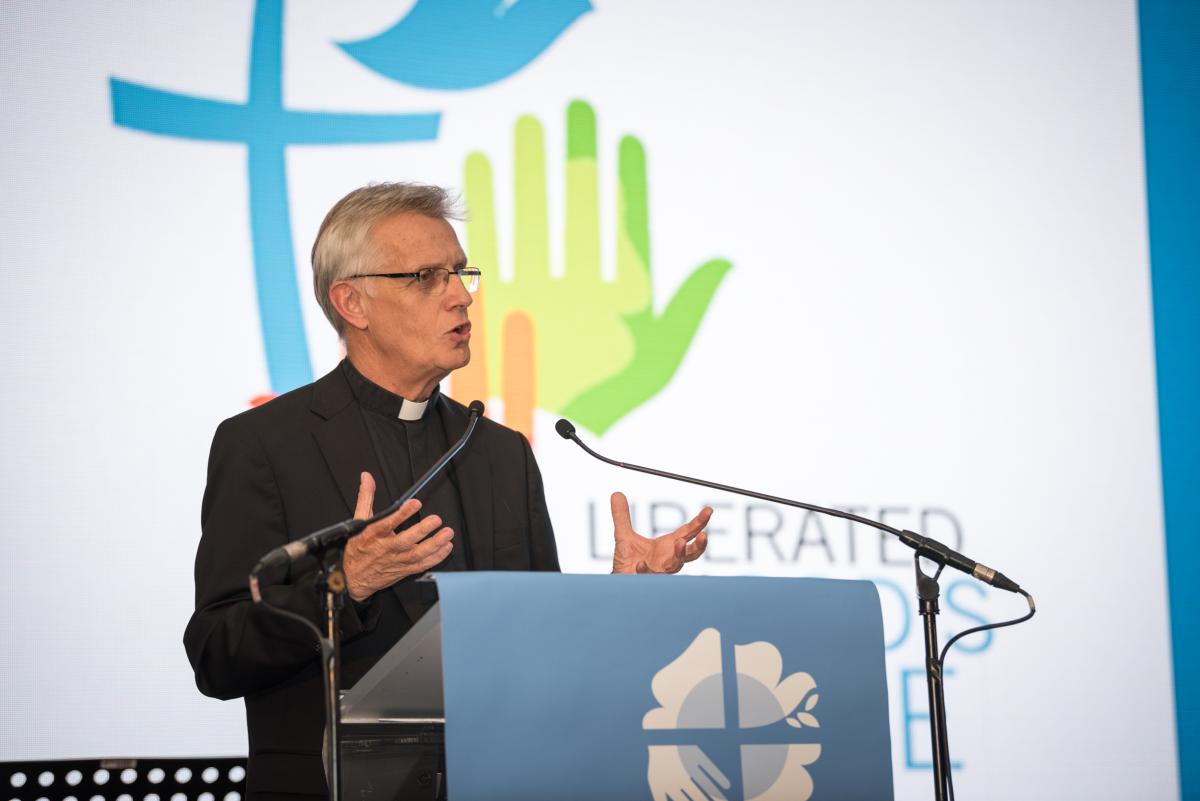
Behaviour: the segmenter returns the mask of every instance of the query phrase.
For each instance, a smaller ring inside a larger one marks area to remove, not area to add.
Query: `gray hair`
[[[379,257],[369,237],[373,228],[380,220],[400,214],[413,213],[440,219],[464,219],[456,200],[447,190],[437,186],[408,182],[372,184],[353,190],[331,207],[320,227],[311,254],[314,292],[323,312],[340,336],[344,334],[344,321],[328,297],[330,289],[336,281],[376,271]]]

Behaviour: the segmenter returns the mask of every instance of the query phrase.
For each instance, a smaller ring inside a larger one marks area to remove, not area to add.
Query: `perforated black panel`
[[[245,793],[245,758],[218,758],[104,759],[34,761],[0,763],[1,798],[16,801],[242,801]]]

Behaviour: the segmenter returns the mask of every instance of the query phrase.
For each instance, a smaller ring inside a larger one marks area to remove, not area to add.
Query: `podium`
[[[344,798],[350,799],[436,798],[444,778],[450,801],[706,798],[745,801],[893,798],[883,630],[878,595],[871,582],[758,577],[610,576],[479,572],[437,575],[439,602],[342,698]]]

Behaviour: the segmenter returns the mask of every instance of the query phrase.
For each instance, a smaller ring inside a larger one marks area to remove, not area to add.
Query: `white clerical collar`
[[[414,421],[422,419],[427,408],[434,395],[431,395],[430,398],[424,401],[412,401],[405,399],[401,399],[401,405],[398,415],[398,419],[405,421]]]

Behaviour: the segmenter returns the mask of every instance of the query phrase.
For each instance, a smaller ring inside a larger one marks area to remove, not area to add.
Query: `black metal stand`
[[[914,556],[919,611],[924,624],[925,664],[927,680],[932,759],[936,801],[946,801],[951,793],[948,737],[946,727],[943,677],[939,655],[936,619],[939,610],[938,601],[941,590],[937,580],[944,566],[939,565],[937,570],[931,577],[922,570],[920,553]]]
[[[332,548],[332,558],[323,559],[317,586],[322,596],[325,614],[326,630],[320,641],[326,722],[325,739],[325,771],[328,784],[330,801],[340,801],[342,793],[341,767],[340,697],[341,687],[340,664],[340,614],[343,606],[346,582],[341,566],[342,548]]]

